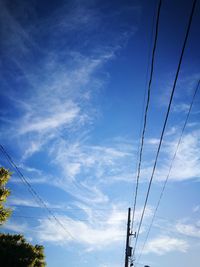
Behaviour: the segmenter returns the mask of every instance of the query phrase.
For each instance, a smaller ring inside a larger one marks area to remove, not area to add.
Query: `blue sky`
[[[8,185],[12,192],[7,203],[13,210],[13,215],[1,230],[16,233],[23,233],[28,240],[45,246],[47,266],[118,267],[124,265],[124,254],[127,210],[129,206],[133,205],[137,156],[145,94],[149,73],[149,58],[153,43],[152,34],[153,18],[157,1],[31,1],[6,1],[0,0],[0,13],[0,111],[1,143],[9,153],[32,186],[65,227],[67,233],[53,219],[49,220],[47,211],[38,204],[13,170],[13,175]],[[199,254],[200,242],[200,160],[199,156],[200,144],[200,114],[199,107],[200,93],[195,99],[192,111],[162,200],[147,243],[139,262],[156,267],[194,266],[200,258]],[[163,1],[155,60],[155,66],[145,139],[135,223],[136,230],[139,221],[171,91],[191,7],[191,1]],[[200,60],[199,40],[200,6],[198,1],[185,53],[160,154],[135,256],[139,254],[173,156],[196,84],[200,76],[199,70]],[[1,153],[0,164],[9,169],[9,165]]]

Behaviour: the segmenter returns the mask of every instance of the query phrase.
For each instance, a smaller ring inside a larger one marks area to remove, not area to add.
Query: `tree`
[[[5,185],[8,181],[11,175],[11,174],[8,169],[7,171],[5,168],[1,167],[0,170],[0,225],[4,223],[8,218],[11,214],[11,210],[9,208],[5,208],[4,205],[4,203],[9,195],[10,195],[10,190],[5,188]]]
[[[44,267],[45,265],[44,247],[39,245],[32,245],[28,243],[22,235],[17,234],[13,235],[0,233],[0,266],[13,267]],[[10,194],[10,190],[5,188],[5,185],[8,181],[11,175],[10,171],[0,166],[0,226],[8,219],[11,214],[11,209],[3,207],[7,198]]]
[[[44,255],[44,247],[42,246],[36,245],[34,246],[28,243],[22,235],[21,235],[0,234],[0,262],[1,266],[12,267],[43,267],[45,266]]]

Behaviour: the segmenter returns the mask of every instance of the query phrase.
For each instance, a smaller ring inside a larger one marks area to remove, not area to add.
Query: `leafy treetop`
[[[0,169],[0,225],[4,223],[8,218],[11,214],[11,210],[9,208],[5,208],[4,205],[4,203],[9,195],[10,195],[10,190],[5,188],[5,185],[8,181],[11,175],[11,172],[8,170],[2,167]]]
[[[16,266],[17,267],[43,267],[46,265],[44,259],[44,247],[42,246],[36,245],[34,246],[28,243],[22,235],[21,235],[0,234],[0,252],[1,256],[0,263],[1,261],[1,266],[12,267]]]

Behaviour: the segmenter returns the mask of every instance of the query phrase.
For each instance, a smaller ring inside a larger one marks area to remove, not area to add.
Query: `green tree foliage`
[[[43,246],[36,245],[34,246],[28,243],[22,235],[16,235],[4,234],[0,233],[0,266],[5,267],[42,267],[46,266],[45,261],[44,250]],[[10,191],[4,187],[8,181],[11,175],[9,171],[2,167],[0,167],[0,225],[2,225],[11,214],[11,210],[3,206],[5,202],[10,193]]]
[[[43,267],[46,265],[44,259],[44,247],[42,246],[36,245],[34,246],[28,243],[22,235],[21,235],[0,234],[0,262],[1,266],[12,267]]]
[[[11,210],[9,208],[5,208],[4,206],[4,202],[5,202],[10,193],[10,191],[9,190],[5,188],[5,185],[8,181],[11,175],[11,174],[8,169],[7,171],[5,168],[1,167],[0,170],[0,225],[4,223],[11,214]]]

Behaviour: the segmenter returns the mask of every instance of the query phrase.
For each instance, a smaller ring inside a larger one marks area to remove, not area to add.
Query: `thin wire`
[[[185,49],[189,33],[192,20],[196,4],[197,0],[194,0],[190,16],[184,41],[181,53],[177,70],[173,86],[167,111],[160,139],[154,164],[151,177],[150,179],[146,197],[143,210],[140,221],[139,226],[137,233],[135,244],[133,251],[134,253],[136,248],[141,227],[145,211],[149,195],[151,187],[152,182],[157,164],[157,162],[160,150],[162,143],[163,138],[166,126],[168,120],[169,114],[171,107],[172,101],[174,94],[178,77]]]
[[[58,207],[52,207],[51,210],[55,209],[56,210],[58,209],[62,211],[89,211],[87,210],[92,211],[96,211],[94,212],[98,211],[102,213],[101,211],[110,211],[110,209],[108,208],[103,209],[105,208],[73,208],[69,207],[63,208],[62,209]],[[25,205],[21,204],[15,204],[12,206],[23,208],[41,208],[37,206],[30,206],[23,204]],[[119,211],[124,211],[124,209],[116,209]]]
[[[37,216],[21,215],[14,215],[16,214],[12,215],[12,218],[20,218],[35,219],[42,219],[45,217],[43,216]],[[91,222],[91,219],[85,219],[73,218],[69,218],[67,219],[66,217],[65,221],[75,221],[73,220],[84,222]],[[109,220],[109,222],[120,222],[125,220],[120,219],[116,220],[118,219],[112,219],[114,220]],[[98,223],[107,223],[107,220],[99,220],[98,218]]]
[[[64,211],[69,211],[73,210],[72,211],[76,210],[81,211],[88,211],[86,210],[93,211],[97,211],[95,210],[100,211],[110,211],[110,209],[108,208],[102,209],[104,208],[93,208],[95,209],[89,208],[73,208],[69,207],[63,208],[62,209],[58,207],[54,207],[54,209],[52,206],[51,210],[55,209],[56,210],[58,209]],[[39,208],[41,207],[34,206],[30,206],[23,204],[25,205],[19,204],[15,204],[14,206],[22,208]],[[119,211],[124,211],[124,209],[116,209]]]
[[[132,221],[131,231],[132,231],[135,215],[135,213],[137,201],[138,190],[140,173],[141,169],[142,156],[144,143],[144,139],[146,128],[147,121],[147,117],[149,106],[150,99],[151,93],[151,87],[154,70],[155,53],[157,44],[158,34],[159,23],[162,0],[159,0],[159,3],[157,13],[156,26],[154,43],[153,48],[151,63],[151,68],[149,81],[148,86],[148,90],[146,106],[145,111],[143,129],[142,131],[141,144],[139,156],[139,160],[137,174],[136,183],[135,194],[133,210]]]
[[[23,174],[19,169],[15,163],[12,159],[11,157],[1,144],[0,145],[0,149],[1,151],[5,156],[9,163],[16,171],[19,177],[28,188],[29,192],[31,193],[35,200],[36,198],[37,200],[37,204],[38,202],[42,204],[43,208],[47,209],[46,210],[60,226],[71,238],[75,240],[75,238],[70,234],[72,233],[68,232],[64,226],[56,216],[46,204],[43,200],[38,194],[35,190],[27,180]],[[51,220],[51,217],[48,217],[49,220]]]
[[[147,94],[147,88],[150,65],[150,57],[151,53],[150,53],[152,49],[150,44],[149,48],[148,55],[148,57],[147,68],[145,82],[145,91],[143,96],[142,107],[142,113],[140,127],[139,134],[139,138],[137,150],[136,156],[135,173],[135,181],[137,177],[137,170],[139,162],[139,156],[141,141],[142,135],[142,131],[143,121],[145,110],[145,102]],[[150,43],[151,45],[152,44],[154,29],[154,25],[156,17],[156,6],[158,5],[155,5],[155,8],[153,16],[151,31]],[[131,230],[132,228],[133,230],[133,226],[134,222],[133,219],[135,218],[132,218]],[[134,204],[134,198],[131,204],[131,208]]]
[[[169,171],[165,180],[160,196],[155,210],[149,227],[148,230],[144,243],[139,256],[137,260],[137,262],[139,262],[144,249],[147,241],[156,216],[156,214],[158,210],[160,203],[164,193],[165,188],[169,178],[175,159],[177,155],[178,150],[182,140],[183,134],[185,130],[193,105],[197,92],[199,88],[200,82],[200,80],[199,80],[195,89],[190,106],[188,110],[188,111],[183,127],[180,135],[179,140],[176,147],[176,150],[173,156],[170,166]]]
[[[142,107],[142,113],[140,127],[139,134],[139,138],[137,150],[136,156],[135,173],[135,180],[137,180],[137,172],[139,161],[139,156],[141,143],[142,133],[143,120],[145,111],[145,102],[147,94],[147,88],[150,65],[150,59],[151,53],[150,53],[152,49],[150,45],[149,47],[148,56],[147,68],[146,72],[145,85],[145,91],[143,96]],[[155,8],[153,16],[151,31],[150,44],[152,44],[153,40],[154,27],[153,27],[155,22],[156,14],[156,6],[155,4]],[[131,204],[131,207],[133,207],[134,203],[134,198]],[[132,220],[131,229],[133,228],[133,218]],[[133,195],[135,193],[134,191]]]

